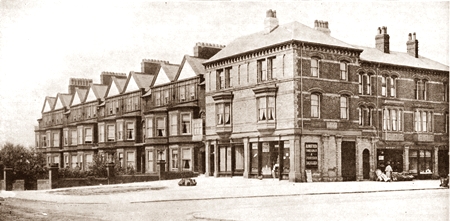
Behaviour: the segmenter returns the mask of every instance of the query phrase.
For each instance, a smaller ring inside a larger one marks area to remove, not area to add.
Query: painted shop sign
[[[269,143],[265,142],[263,142],[262,145],[262,152],[270,152],[270,147]]]
[[[306,143],[305,146],[305,158],[306,168],[309,169],[316,169],[318,166],[318,144],[316,143]]]

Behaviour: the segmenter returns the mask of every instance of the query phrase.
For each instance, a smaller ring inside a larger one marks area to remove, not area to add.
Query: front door
[[[355,142],[351,142],[343,141],[341,146],[341,150],[342,174],[343,181],[356,181],[356,148]]]
[[[363,179],[370,179],[370,155],[369,150],[365,149],[363,152]]]

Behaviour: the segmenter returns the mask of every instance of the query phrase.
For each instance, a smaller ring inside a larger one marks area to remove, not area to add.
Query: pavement
[[[346,182],[328,182],[294,183],[286,180],[268,179],[247,179],[242,177],[222,178],[200,176],[195,178],[197,182],[197,186],[178,186],[178,180],[169,180],[135,183],[67,188],[49,190],[27,191],[0,191],[0,197],[6,198],[11,197],[27,200],[73,204],[103,204],[130,203],[134,204],[145,203],[200,200],[223,199],[286,196],[327,194],[339,194],[362,193],[396,191],[408,191],[438,189],[444,189],[440,186],[440,180],[421,180],[390,182],[362,181]]]

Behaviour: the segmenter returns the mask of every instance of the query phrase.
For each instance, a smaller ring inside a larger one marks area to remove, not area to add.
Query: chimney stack
[[[264,33],[267,34],[268,34],[278,27],[279,23],[278,24],[278,20],[276,17],[276,11],[274,10],[268,10],[266,13],[266,17],[264,21],[264,27],[265,25]]]
[[[156,75],[160,69],[162,63],[163,64],[169,64],[169,61],[152,59],[143,59],[141,63],[141,73],[150,74]]]
[[[225,48],[225,45],[214,44],[208,43],[196,43],[196,45],[194,47],[194,56],[199,58],[208,59],[215,55],[217,53],[224,48]]]
[[[416,38],[416,33],[413,33],[412,36],[410,32],[408,35],[408,40],[406,44],[407,46],[407,52],[408,54],[417,58],[419,57],[418,52],[418,40]]]
[[[101,84],[105,85],[109,85],[111,83],[112,79],[113,76],[117,78],[127,78],[127,75],[124,73],[105,72],[102,72],[100,76],[100,78]]]
[[[328,35],[332,34],[331,33],[331,32],[328,26],[328,22],[326,21],[319,20],[315,20],[314,25],[314,29],[315,29],[324,33]]]
[[[70,78],[69,80],[68,93],[71,94],[75,94],[75,89],[77,88],[81,88],[85,89],[89,88],[90,84],[94,81],[92,79],[78,78]]]
[[[390,53],[389,44],[389,36],[387,33],[387,27],[383,26],[382,28],[378,27],[378,32],[375,38],[376,42],[376,48],[384,53]]]

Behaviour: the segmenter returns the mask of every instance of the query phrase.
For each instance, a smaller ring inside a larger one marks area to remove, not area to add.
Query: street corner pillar
[[[409,171],[409,151],[410,147],[409,146],[405,146],[404,148],[403,159],[403,172],[404,172],[408,173]]]
[[[305,162],[304,145],[301,144],[301,136],[294,136],[294,140],[290,140],[290,155],[294,157],[291,158],[290,164],[289,181],[292,182],[302,182],[306,181],[305,174]]]
[[[216,139],[214,142],[214,177],[218,177],[219,175],[219,155],[218,142]]]
[[[438,176],[439,176],[439,172],[438,161],[437,159],[439,159],[438,157],[438,153],[439,149],[438,146],[434,146],[434,157],[435,161],[434,159],[433,170],[433,175]]]
[[[208,177],[211,175],[210,167],[211,161],[210,163],[211,147],[210,149],[211,142],[208,140],[204,142],[205,144],[205,167],[206,165],[205,172],[205,176]]]
[[[328,167],[325,162],[326,162],[326,159],[325,150],[328,149],[329,143],[329,135],[327,134],[323,134],[321,137],[322,144],[319,146],[318,151],[318,171],[322,172],[321,173],[321,177],[326,180],[327,178],[328,180]]]
[[[244,170],[243,177],[245,178],[249,178],[250,164],[250,147],[249,138],[245,138],[243,139],[244,147]]]
[[[340,135],[336,135],[336,157],[337,171],[337,175],[338,181],[342,181],[343,180],[342,175],[342,147],[341,149],[342,143],[342,136]]]

